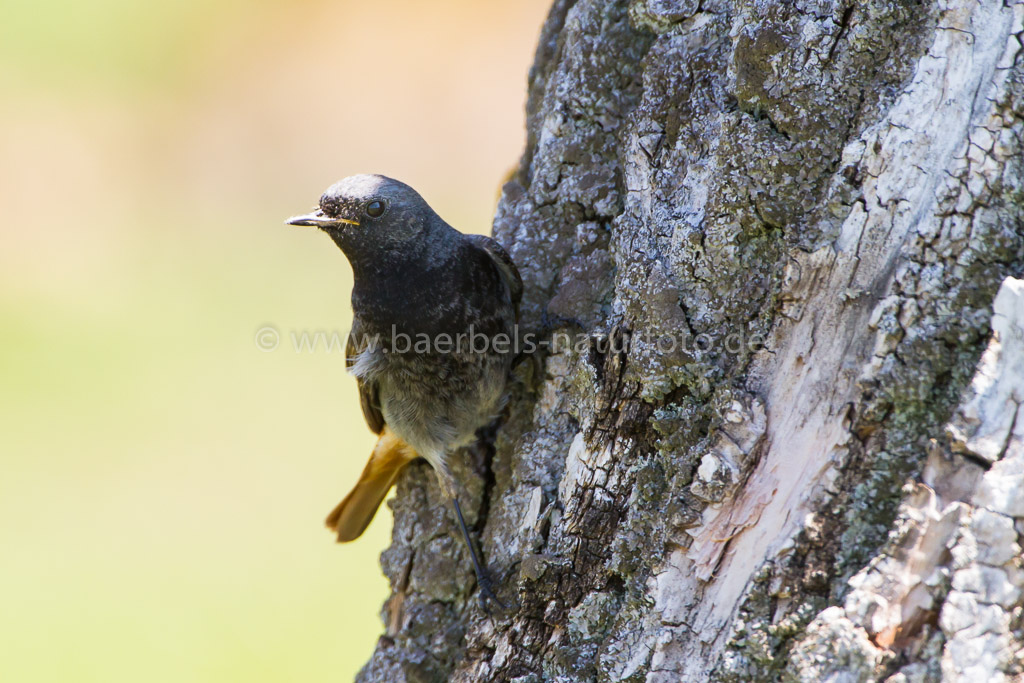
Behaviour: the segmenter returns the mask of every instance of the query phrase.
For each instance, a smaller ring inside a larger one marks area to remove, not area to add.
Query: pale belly
[[[447,355],[441,356],[410,355],[381,359],[376,376],[383,417],[394,433],[408,443],[437,468],[451,451],[473,442],[477,430],[490,422],[503,407],[505,385],[511,359],[507,356],[493,356],[481,354]]]

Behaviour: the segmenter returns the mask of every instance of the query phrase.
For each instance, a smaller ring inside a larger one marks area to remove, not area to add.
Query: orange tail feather
[[[326,526],[337,535],[338,542],[346,542],[354,540],[362,534],[374,516],[381,503],[406,464],[415,459],[417,455],[415,451],[385,426],[377,443],[356,485],[326,518]]]

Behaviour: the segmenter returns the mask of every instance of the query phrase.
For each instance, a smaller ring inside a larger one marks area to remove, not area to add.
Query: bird
[[[362,413],[369,429],[379,437],[364,469],[352,490],[329,514],[325,523],[341,543],[359,538],[404,467],[421,456],[433,467],[443,496],[450,501],[471,556],[484,610],[490,600],[503,607],[474,547],[459,504],[459,486],[449,464],[453,452],[474,442],[477,430],[493,422],[505,406],[507,382],[516,353],[514,344],[523,284],[518,269],[504,248],[489,236],[463,234],[445,222],[411,186],[383,175],[363,174],[346,177],[327,188],[313,212],[287,219],[287,225],[317,227],[331,238],[349,261],[354,276],[351,297],[353,321],[346,345],[346,366],[356,379]]]

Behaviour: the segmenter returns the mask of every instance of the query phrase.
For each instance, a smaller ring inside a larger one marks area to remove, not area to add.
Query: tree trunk
[[[547,343],[515,372],[507,415],[457,464],[470,518],[508,611],[488,616],[479,606],[469,558],[428,466],[412,465],[397,486],[393,545],[381,557],[394,593],[384,608],[385,632],[360,681],[849,681],[1020,680],[1024,666],[1024,411],[1024,281],[1024,158],[1024,69],[1021,48],[1024,3],[1007,0],[797,0],[791,3],[756,0],[557,0],[544,26],[529,83],[527,147],[517,173],[504,189],[493,228],[525,277],[523,325]]]

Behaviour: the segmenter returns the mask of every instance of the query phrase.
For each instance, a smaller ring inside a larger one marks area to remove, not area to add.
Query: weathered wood
[[[524,274],[523,325],[549,343],[519,368],[503,425],[457,463],[487,560],[513,610],[488,617],[476,603],[471,565],[428,470],[414,465],[398,484],[393,545],[381,559],[395,593],[383,611],[387,632],[361,676],[362,681],[852,681],[1011,680],[1021,675],[1024,503],[1024,286],[1024,178],[1024,74],[1021,45],[1024,3],[998,0],[762,2],[758,0],[558,0],[544,25],[529,82],[528,141],[518,172],[504,189],[493,228]]]

